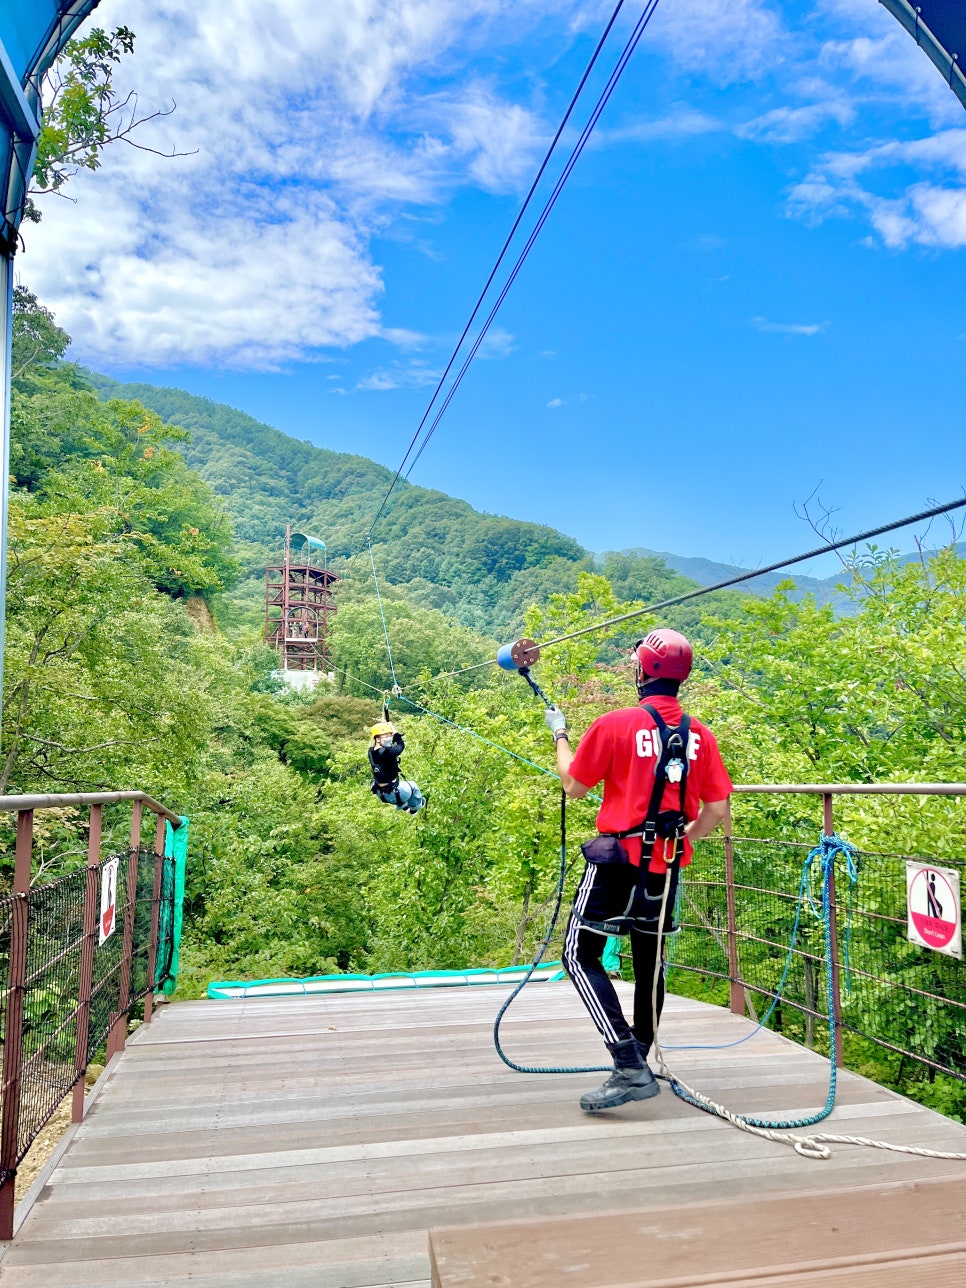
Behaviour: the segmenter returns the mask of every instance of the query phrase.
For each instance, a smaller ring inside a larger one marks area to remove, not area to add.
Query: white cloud
[[[546,405],[549,408],[555,409],[562,406],[564,399],[557,397],[548,401]]]
[[[828,322],[816,323],[782,323],[771,321],[759,315],[751,319],[753,325],[760,331],[764,333],[774,333],[789,336],[800,336],[811,337],[824,331],[828,327]]]
[[[377,336],[404,348],[422,341],[404,328],[383,328],[378,306],[383,282],[369,246],[405,203],[427,207],[463,183],[505,192],[530,173],[545,127],[525,105],[502,100],[494,86],[463,77],[464,66],[487,23],[502,20],[497,39],[510,40],[546,9],[572,9],[579,0],[358,0],[308,6],[301,0],[169,0],[160,8],[150,0],[104,0],[94,16],[102,27],[124,22],[137,32],[135,55],[117,74],[121,88],[136,87],[145,108],[178,102],[172,116],[143,127],[139,140],[155,149],[193,154],[165,160],[118,144],[108,151],[98,174],[80,173],[69,185],[73,203],[47,201],[41,226],[29,228],[20,271],[74,337],[74,356],[103,366],[184,364],[267,369]],[[426,96],[415,82],[440,69],[451,89]]]
[[[794,186],[789,195],[790,211],[816,220],[860,212],[867,217],[882,243],[893,250],[916,244],[955,250],[966,245],[966,129],[950,129],[922,139],[874,145],[863,151],[830,154],[821,159],[804,181]],[[890,193],[875,190],[871,185],[882,171],[905,172],[928,172],[936,177],[897,184],[893,178]]]

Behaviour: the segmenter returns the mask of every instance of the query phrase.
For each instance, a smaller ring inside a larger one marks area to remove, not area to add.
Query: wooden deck
[[[297,999],[170,1004],[133,1038],[102,1080],[104,1084],[0,1260],[1,1288],[152,1288],[189,1283],[196,1288],[370,1288],[429,1288],[428,1228],[534,1217],[556,1217],[695,1203],[840,1189],[845,1212],[851,1186],[966,1176],[966,1165],[841,1146],[827,1162],[809,1161],[784,1146],[756,1139],[690,1108],[669,1093],[597,1118],[581,1114],[576,1100],[599,1076],[524,1076],[507,1069],[493,1053],[490,1025],[506,990],[483,987]],[[685,1079],[740,1111],[794,1115],[824,1103],[827,1067],[820,1056],[763,1032],[731,1050],[669,1052],[669,1062]],[[504,1046],[520,1062],[542,1064],[601,1063],[602,1048],[569,982],[533,984],[514,1005],[504,1025]],[[966,1150],[966,1129],[856,1076],[845,1073],[829,1129],[946,1149]],[[724,1043],[749,1031],[747,1022],[718,1009],[671,996],[665,1015],[664,1043]]]

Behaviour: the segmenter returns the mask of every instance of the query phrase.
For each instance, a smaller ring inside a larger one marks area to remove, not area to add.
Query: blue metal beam
[[[961,63],[966,64],[966,4],[961,0],[923,0],[914,6],[907,0],[879,0],[916,41],[940,72],[952,91],[966,109],[966,73]]]

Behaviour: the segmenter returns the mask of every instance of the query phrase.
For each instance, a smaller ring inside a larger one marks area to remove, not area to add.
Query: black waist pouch
[[[594,864],[625,864],[629,862],[623,847],[615,835],[597,835],[591,840],[581,845],[581,850],[587,862]]]

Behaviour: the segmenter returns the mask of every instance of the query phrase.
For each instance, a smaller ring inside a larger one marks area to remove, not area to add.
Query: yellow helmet
[[[394,725],[390,722],[382,721],[373,725],[370,732],[373,739],[386,735],[393,735],[397,732]]]

